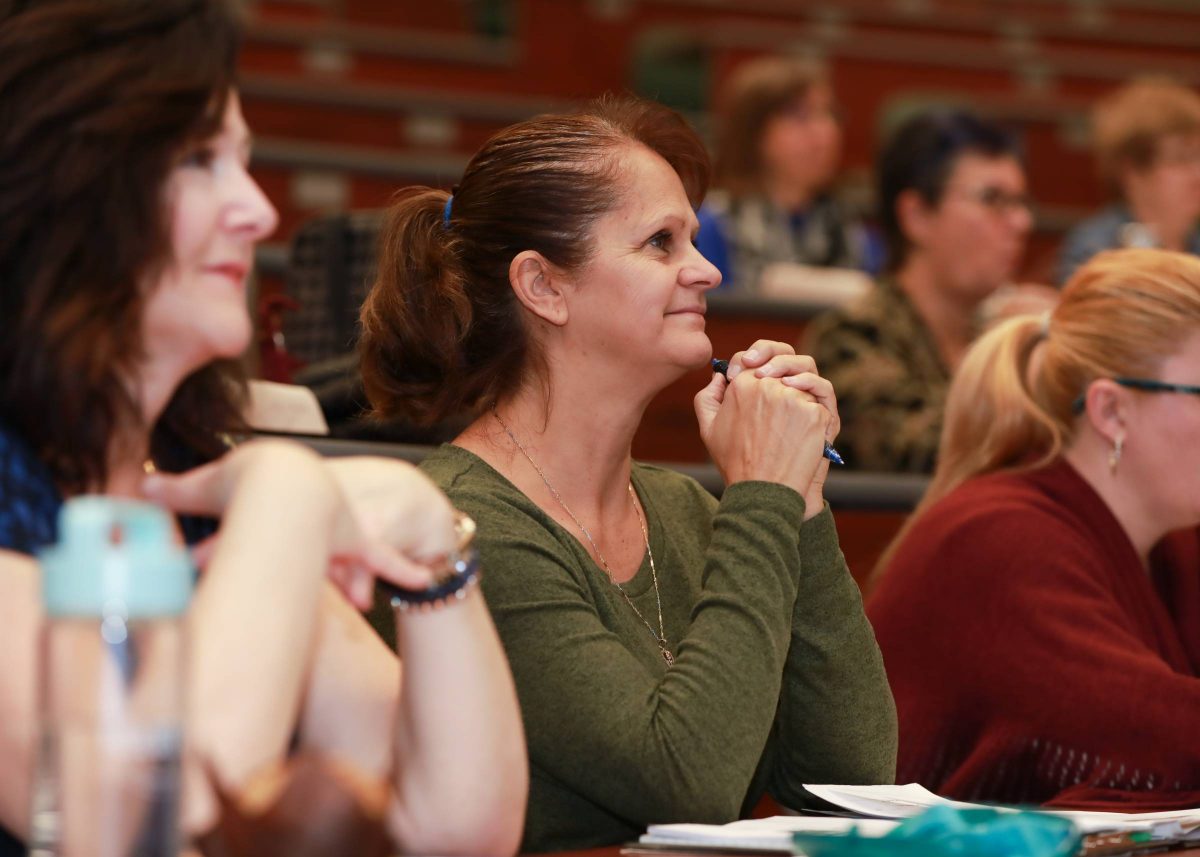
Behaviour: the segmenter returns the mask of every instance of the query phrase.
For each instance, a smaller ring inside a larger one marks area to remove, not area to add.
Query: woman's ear
[[[1085,394],[1085,413],[1094,430],[1111,445],[1123,444],[1127,433],[1127,417],[1128,391],[1110,379],[1102,378],[1090,382]]]
[[[568,310],[563,290],[564,279],[549,262],[539,252],[527,250],[516,255],[510,263],[509,272],[510,283],[519,301],[531,312],[552,325],[563,326],[568,318]]]

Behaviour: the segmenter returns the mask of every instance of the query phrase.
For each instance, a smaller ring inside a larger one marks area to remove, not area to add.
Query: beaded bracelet
[[[455,549],[447,556],[445,570],[427,589],[417,590],[401,587],[383,580],[377,581],[380,588],[390,596],[390,603],[394,610],[401,612],[412,610],[431,610],[445,605],[450,599],[461,600],[478,582],[480,574],[480,564],[478,552],[473,545],[476,528],[474,521],[464,513],[456,512],[455,529],[458,539]]]
[[[443,606],[451,599],[462,600],[478,582],[480,575],[480,564],[477,550],[473,549],[453,563],[449,574],[425,590],[415,590],[394,586],[385,586],[391,596],[390,602],[393,609],[400,612],[435,609]]]

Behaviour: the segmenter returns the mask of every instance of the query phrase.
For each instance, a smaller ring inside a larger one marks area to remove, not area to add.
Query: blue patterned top
[[[1075,270],[1099,252],[1129,246],[1153,246],[1152,235],[1125,232],[1128,226],[1138,226],[1131,211],[1124,205],[1113,205],[1079,223],[1068,232],[1061,245],[1057,272],[1057,282],[1060,286],[1068,280]],[[1200,225],[1196,225],[1186,237],[1186,252],[1200,256]],[[1139,239],[1150,244],[1136,244]]]
[[[31,555],[40,548],[56,541],[57,518],[62,499],[49,471],[22,439],[0,422],[0,548]]]
[[[38,549],[57,540],[57,518],[63,499],[55,484],[49,470],[17,434],[0,421],[0,548],[34,556]],[[182,515],[177,519],[185,542],[191,546],[216,531],[216,520]]]

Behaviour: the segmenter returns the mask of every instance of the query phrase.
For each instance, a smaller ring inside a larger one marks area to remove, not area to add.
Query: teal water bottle
[[[40,743],[33,787],[30,854],[46,857],[175,857],[178,853],[184,704],[185,615],[192,589],[193,569],[185,549],[177,544],[171,518],[150,504],[87,495],[65,503],[59,517],[59,543],[40,552],[44,614],[39,667]]]

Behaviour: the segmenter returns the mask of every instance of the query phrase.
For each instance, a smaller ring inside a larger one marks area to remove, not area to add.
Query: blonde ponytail
[[[1187,254],[1151,249],[1131,249],[1102,252],[1080,268],[1063,289],[1060,302],[1050,317],[1026,316],[1008,320],[982,336],[971,348],[950,385],[936,471],[923,499],[878,561],[875,577],[887,566],[901,541],[929,508],[970,478],[997,471],[1041,467],[1059,456],[1074,440],[1079,418],[1072,405],[1094,379],[1127,376],[1152,377],[1163,360],[1177,351],[1188,337],[1200,332],[1200,259]]]
[[[1037,467],[1060,454],[1068,427],[1060,423],[1039,400],[1031,386],[1030,365],[1040,363],[1038,351],[1045,345],[1047,319],[1043,316],[1021,316],[1007,320],[982,336],[969,352],[955,376],[947,400],[943,430],[939,446],[937,470],[922,502],[922,506],[935,502],[972,476],[1026,463]]]

